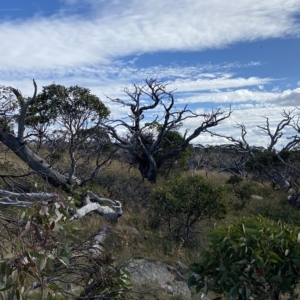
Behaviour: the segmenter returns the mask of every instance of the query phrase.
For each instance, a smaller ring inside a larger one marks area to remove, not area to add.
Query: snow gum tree
[[[167,85],[160,82],[156,79],[147,79],[144,85],[140,85],[134,84],[132,89],[125,89],[125,93],[128,97],[128,100],[114,99],[108,98],[113,102],[118,103],[129,108],[128,121],[122,119],[110,120],[103,125],[107,130],[113,140],[115,146],[127,151],[133,159],[138,165],[142,177],[147,179],[154,184],[157,178],[157,173],[164,163],[182,153],[188,147],[190,142],[209,129],[218,125],[223,121],[231,116],[231,111],[225,112],[220,109],[213,110],[209,113],[197,113],[188,109],[186,105],[181,109],[176,108],[174,95],[172,91],[167,91]],[[176,132],[184,125],[184,121],[195,118],[199,121],[194,131],[190,133],[186,130],[181,140],[169,138],[172,132]],[[128,134],[123,137],[118,129],[122,128]],[[152,131],[155,126],[156,128],[155,132]]]

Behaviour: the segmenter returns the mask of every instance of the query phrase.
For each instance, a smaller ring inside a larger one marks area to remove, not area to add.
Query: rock
[[[299,209],[300,207],[300,192],[299,192],[295,194],[293,194],[287,197],[286,201],[290,204],[294,206]]]
[[[136,235],[140,235],[139,231],[135,228],[134,227],[126,226],[122,226],[122,231],[124,231],[131,234]]]
[[[161,262],[148,259],[133,259],[129,264],[127,268],[131,276],[130,278],[133,285],[136,286],[145,286],[145,285],[159,288],[170,295],[183,297],[183,299],[191,299],[191,293],[186,283],[177,279],[175,274],[171,273],[168,269],[167,265]]]
[[[263,200],[263,198],[257,195],[251,195],[250,197],[252,198],[250,199]]]

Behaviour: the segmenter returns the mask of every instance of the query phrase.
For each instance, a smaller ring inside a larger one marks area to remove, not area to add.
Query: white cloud
[[[231,68],[245,68],[251,66],[251,62],[242,65],[238,63],[209,64],[205,65],[184,66],[173,65],[165,67],[159,66],[155,66],[147,68],[138,68],[132,63],[126,63],[119,61],[109,64],[102,64],[93,66],[58,68],[55,70],[18,71],[0,72],[0,80],[1,84],[17,87],[26,95],[31,95],[32,91],[31,81],[34,77],[40,90],[42,86],[52,84],[54,77],[56,83],[68,86],[76,84],[82,86],[90,88],[93,92],[100,96],[107,95],[111,97],[118,97],[122,96],[121,91],[126,87],[131,85],[131,82],[140,83],[144,82],[145,78],[158,78],[163,81],[169,83],[168,89],[186,93],[205,90],[216,90],[224,88],[229,88],[245,86],[255,86],[259,83],[271,83],[275,79],[254,77],[248,78],[236,78],[230,73]]]
[[[227,119],[211,130],[217,133],[226,136],[232,136],[236,138],[240,137],[241,132],[237,125],[238,124],[244,124],[247,130],[246,141],[251,145],[267,147],[269,142],[269,138],[256,125],[266,125],[264,117],[269,117],[270,125],[273,131],[277,125],[282,119],[282,108],[278,107],[274,107],[270,110],[266,110],[265,108],[248,108],[244,110],[234,110],[232,114],[230,119]],[[219,137],[214,137],[207,133],[201,135],[192,142],[195,143],[208,144],[215,145],[229,143],[228,140],[223,139]],[[194,130],[199,123],[196,119],[191,119],[185,123],[185,128],[190,128],[190,133]],[[287,131],[283,138],[278,141],[277,148],[279,148],[288,141],[287,140],[286,137],[290,136],[293,133]],[[287,107],[286,110],[292,110],[294,107]]]
[[[191,79],[183,80],[176,80],[170,84],[170,88],[175,89],[179,92],[192,91],[200,91],[216,89],[235,88],[265,84],[272,82],[275,79],[267,78],[260,78],[256,77],[244,78],[232,78],[232,74],[224,74],[220,77],[209,80],[205,79],[189,80]]]
[[[252,91],[248,89],[238,89],[233,91],[214,92],[206,93],[200,93],[189,96],[181,95],[179,99],[178,98],[178,103],[201,103],[205,102],[222,103],[230,103],[250,101],[263,102],[269,101],[269,100],[278,96],[278,94],[276,93],[260,91]]]
[[[88,66],[133,54],[160,51],[172,51],[201,50],[209,48],[220,48],[239,41],[250,41],[274,37],[299,34],[299,25],[296,21],[296,14],[300,9],[299,0],[247,0],[238,2],[229,0],[212,0],[208,2],[190,0],[182,1],[164,0],[160,1],[152,0],[145,1],[130,0],[126,1],[87,1],[92,5],[93,13],[88,19],[78,15],[70,16],[60,13],[48,18],[37,16],[31,19],[15,21],[8,21],[0,23],[0,67],[1,71],[16,70],[34,70],[84,66]],[[68,0],[71,4],[78,2]]]
[[[276,96],[277,97],[272,98],[271,102],[279,106],[285,106],[283,107],[290,106],[299,106],[300,100],[300,88],[297,88],[293,90],[286,90]]]

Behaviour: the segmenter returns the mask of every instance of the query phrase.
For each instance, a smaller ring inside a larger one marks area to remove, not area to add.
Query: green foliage
[[[53,84],[48,86],[43,87],[43,91],[37,95],[36,100],[29,106],[26,114],[25,123],[32,139],[31,147],[36,147],[35,152],[43,151],[43,155],[47,155],[47,161],[51,164],[59,165],[60,172],[69,173],[74,178],[93,177],[99,170],[102,163],[105,164],[105,160],[110,153],[112,149],[108,146],[111,142],[107,132],[101,128],[101,123],[107,118],[110,113],[109,109],[102,103],[98,97],[92,94],[89,89],[76,86],[66,87],[59,85]],[[57,161],[60,156],[62,161]]]
[[[175,129],[173,129],[165,132],[158,146],[154,149],[152,153],[154,158],[157,163],[157,167],[159,170],[159,174],[166,177],[174,170],[185,170],[189,159],[192,155],[191,146],[189,145],[175,156],[171,156],[166,159],[163,159],[161,163],[160,160],[167,153],[171,152],[176,149],[179,148],[183,141],[183,138],[180,132]],[[147,149],[151,153],[150,148],[156,137],[163,130],[162,125],[155,121],[151,123],[146,123],[141,136],[143,144]],[[146,162],[148,159],[147,155],[143,154],[139,140],[134,140],[137,138],[133,135],[132,141],[136,148],[137,152]]]
[[[236,188],[235,189],[235,196],[239,199],[241,203],[240,207],[241,209],[245,207],[248,202],[249,202],[254,191],[253,187],[251,183],[247,183],[243,185]]]
[[[235,176],[231,176],[226,182],[227,184],[231,184],[232,186],[235,197],[239,199],[240,203],[236,208],[243,209],[250,200],[252,195],[254,191],[254,189],[251,183],[248,182],[244,184],[242,184],[243,180],[242,178],[234,175]]]
[[[110,111],[100,100],[97,96],[91,94],[89,89],[76,86],[72,86],[68,88],[60,85],[53,84],[43,87],[42,93],[38,94],[36,100],[33,105],[30,106],[26,118],[26,125],[47,124],[45,123],[53,124],[60,120],[66,123],[69,119],[72,122],[83,118],[87,121],[86,117],[89,117],[89,121],[93,123],[96,119],[105,118],[109,115]]]
[[[48,277],[53,271],[57,263],[62,264],[67,267],[71,264],[69,259],[71,254],[68,246],[60,242],[56,235],[59,231],[63,229],[61,223],[66,221],[68,214],[65,208],[65,203],[61,201],[57,201],[51,206],[36,203],[32,209],[23,212],[18,220],[18,224],[24,224],[22,231],[17,231],[3,223],[3,225],[11,239],[9,240],[5,251],[1,251],[0,258],[0,291],[5,293],[8,299],[27,299],[28,294],[35,286],[47,286],[49,293],[49,297],[59,289],[55,286],[44,282],[44,277]],[[5,233],[1,236],[5,239]]]
[[[103,248],[98,254],[91,254],[90,250],[95,241],[91,239],[78,240],[78,233],[79,229],[74,221],[69,220],[69,209],[76,209],[74,203],[76,199],[66,196],[68,201],[61,197],[51,203],[35,203],[33,207],[19,214],[18,210],[11,212],[3,210],[0,219],[0,224],[4,229],[0,234],[0,298],[7,299],[37,299],[37,295],[41,292],[41,299],[45,296],[49,299],[55,299],[59,295],[66,299],[78,297],[66,288],[67,284],[74,284],[81,296],[95,296],[100,295],[105,299],[127,299],[131,286],[129,282],[129,273],[120,266],[115,266],[110,253]],[[72,190],[75,197],[83,193],[82,189],[77,188]],[[40,292],[34,290],[40,287]]]
[[[196,175],[188,175],[184,177],[179,176],[172,180],[164,183],[164,186],[155,188],[150,196],[149,215],[150,223],[155,226],[166,224],[173,238],[183,241],[185,243],[191,239],[192,231],[192,226],[197,222],[203,219],[212,217],[219,218],[223,218],[226,213],[226,206],[222,198],[223,191],[219,188],[215,188],[201,177]]]
[[[209,248],[201,254],[200,262],[191,265],[191,270],[194,274],[189,279],[188,283],[190,287],[195,286],[198,293],[204,288],[231,299],[264,299],[279,299],[280,295],[289,294],[291,299],[295,299],[295,286],[298,282],[300,269],[300,237],[299,228],[272,221],[259,216],[253,216],[234,223],[227,228],[221,226],[210,231],[208,236],[210,241]]]
[[[190,144],[182,151],[177,155],[175,157],[171,157],[166,160],[161,168],[160,173],[163,174],[168,175],[170,171],[176,167],[180,170],[185,170],[188,162],[188,159],[192,156],[192,152]],[[161,151],[158,152],[156,156],[162,156],[166,153],[170,152],[175,149],[180,147],[183,141],[183,138],[179,131],[175,130],[171,130],[166,133],[166,134],[161,143],[160,146]],[[157,129],[158,133],[160,131],[162,126],[158,124]]]
[[[253,213],[262,215],[263,216],[269,219],[276,221],[280,221],[280,220],[285,223],[296,226],[300,226],[300,217],[299,210],[297,210],[292,206],[285,201],[281,201],[278,203],[263,203],[257,207],[255,209]]]
[[[275,152],[271,151],[264,151],[256,154],[255,157],[250,158],[247,162],[245,166],[247,171],[252,172],[259,171],[259,172],[263,171],[264,168],[275,167],[282,167],[283,165],[282,163],[277,156]],[[282,151],[278,154],[285,160],[289,158],[290,156],[290,152],[288,151]]]
[[[241,177],[234,175],[233,175],[225,182],[228,184],[232,184],[230,185],[235,186],[241,183],[243,180]]]

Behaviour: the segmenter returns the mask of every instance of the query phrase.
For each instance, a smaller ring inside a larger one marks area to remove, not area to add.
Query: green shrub
[[[232,175],[226,182],[227,184],[231,184],[234,187],[242,182],[244,180],[240,177],[235,175]]]
[[[236,208],[241,209],[245,208],[246,204],[251,201],[251,195],[253,194],[254,190],[252,184],[248,182],[243,184],[243,180],[242,178],[235,175],[229,178],[226,182],[227,184],[231,184],[235,196],[240,202],[240,204],[236,206]]]
[[[283,201],[277,204],[273,203],[265,204],[266,203],[261,203],[261,205],[256,208],[253,212],[253,214],[259,214],[266,218],[271,219],[275,221],[279,221],[280,220],[291,225],[298,226],[300,226],[300,215],[299,211],[289,204]]]
[[[189,278],[189,286],[195,286],[197,293],[205,287],[223,296],[216,299],[223,299],[225,295],[229,299],[271,299],[280,299],[280,295],[289,294],[291,299],[295,299],[295,286],[298,282],[300,269],[300,237],[299,228],[268,220],[262,217],[253,216],[238,222],[236,222],[227,228],[223,227],[219,227],[209,233],[210,245],[208,249],[202,253],[200,262],[192,265],[190,270],[195,273]]]
[[[235,188],[234,193],[235,191],[235,195],[240,201],[240,205],[239,207],[240,209],[245,208],[246,204],[251,201],[251,195],[252,195],[254,191],[253,186],[249,183],[247,183],[243,185],[238,187],[239,188]]]
[[[129,294],[131,288],[129,273],[121,266],[116,266],[110,252],[103,248],[95,252],[93,247],[96,243],[93,237],[80,237],[79,229],[75,220],[71,221],[68,206],[73,209],[75,199],[66,200],[59,198],[48,203],[42,202],[36,202],[31,208],[21,212],[18,208],[11,210],[1,207],[0,229],[0,299],[18,300],[27,299],[73,299],[78,297],[82,299],[131,299]],[[70,284],[74,285],[74,291],[67,289]]]
[[[164,186],[162,187],[155,188],[150,197],[149,214],[149,218],[152,226],[158,226],[167,224],[168,231],[172,237],[185,243],[190,240],[192,232],[192,226],[197,222],[203,219],[212,217],[221,218],[225,216],[226,212],[226,207],[225,203],[222,199],[223,192],[220,188],[216,188],[199,176],[193,175],[189,175],[184,177],[177,176],[174,180],[165,182]]]

